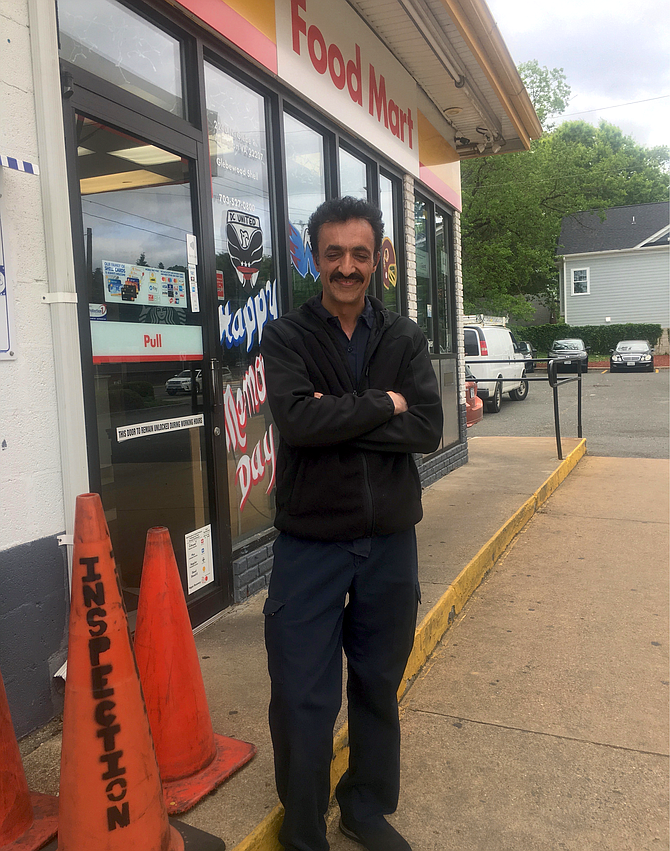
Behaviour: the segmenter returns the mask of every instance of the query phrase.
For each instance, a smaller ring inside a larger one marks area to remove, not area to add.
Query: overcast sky
[[[597,126],[601,118],[613,124],[645,146],[670,145],[670,5],[664,0],[575,0],[486,0],[516,65],[534,59],[547,68],[563,68],[572,92],[571,101],[565,113],[565,120],[584,120]]]

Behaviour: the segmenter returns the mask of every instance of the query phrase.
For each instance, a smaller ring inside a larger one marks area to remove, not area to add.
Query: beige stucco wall
[[[0,213],[9,292],[15,321],[13,339],[15,360],[0,360],[0,383],[3,389],[0,418],[0,550],[58,533],[64,530],[63,500],[50,307],[41,301],[48,289],[41,188],[44,174],[38,176],[0,167]],[[39,162],[27,0],[4,0],[0,7],[0,101],[2,108],[0,127],[0,153],[34,163]]]

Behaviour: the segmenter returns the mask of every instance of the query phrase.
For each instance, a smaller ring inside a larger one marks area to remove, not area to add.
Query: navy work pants
[[[342,649],[346,652],[348,669],[349,768],[338,785],[337,796],[344,819],[362,821],[396,810],[399,795],[400,745],[397,692],[414,639],[419,591],[415,528],[353,544],[367,544],[368,555],[357,554],[341,544],[301,539],[282,533],[274,543],[274,564],[265,609],[265,638],[272,686],[269,719],[274,749],[276,784],[286,814],[278,839],[289,851],[327,851],[325,816],[328,805],[334,724],[342,701]]]

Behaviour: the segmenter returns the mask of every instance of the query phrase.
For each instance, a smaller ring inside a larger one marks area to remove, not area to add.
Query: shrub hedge
[[[135,391],[116,385],[109,388],[108,396],[109,402],[109,410],[114,413],[142,409],[146,407],[145,402],[145,398]]]
[[[611,349],[614,349],[620,340],[639,339],[646,340],[653,346],[657,345],[662,335],[662,327],[657,324],[630,324],[587,326],[571,326],[563,324],[548,324],[537,326],[513,327],[512,330],[517,340],[527,340],[540,352],[547,352],[555,339],[578,338],[583,339],[591,354],[609,355]]]
[[[132,391],[143,397],[154,398],[154,388],[151,382],[145,381],[134,381],[132,382],[128,382],[122,385],[124,389]]]

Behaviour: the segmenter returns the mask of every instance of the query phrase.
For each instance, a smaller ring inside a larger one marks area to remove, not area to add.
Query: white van
[[[477,380],[478,394],[484,401],[486,412],[496,413],[500,410],[503,392],[508,392],[511,400],[522,401],[527,397],[529,383],[526,378],[524,357],[511,331],[505,325],[507,320],[503,317],[487,317],[479,316],[464,316],[464,338],[466,362]],[[507,361],[500,363],[492,363],[488,360]]]

